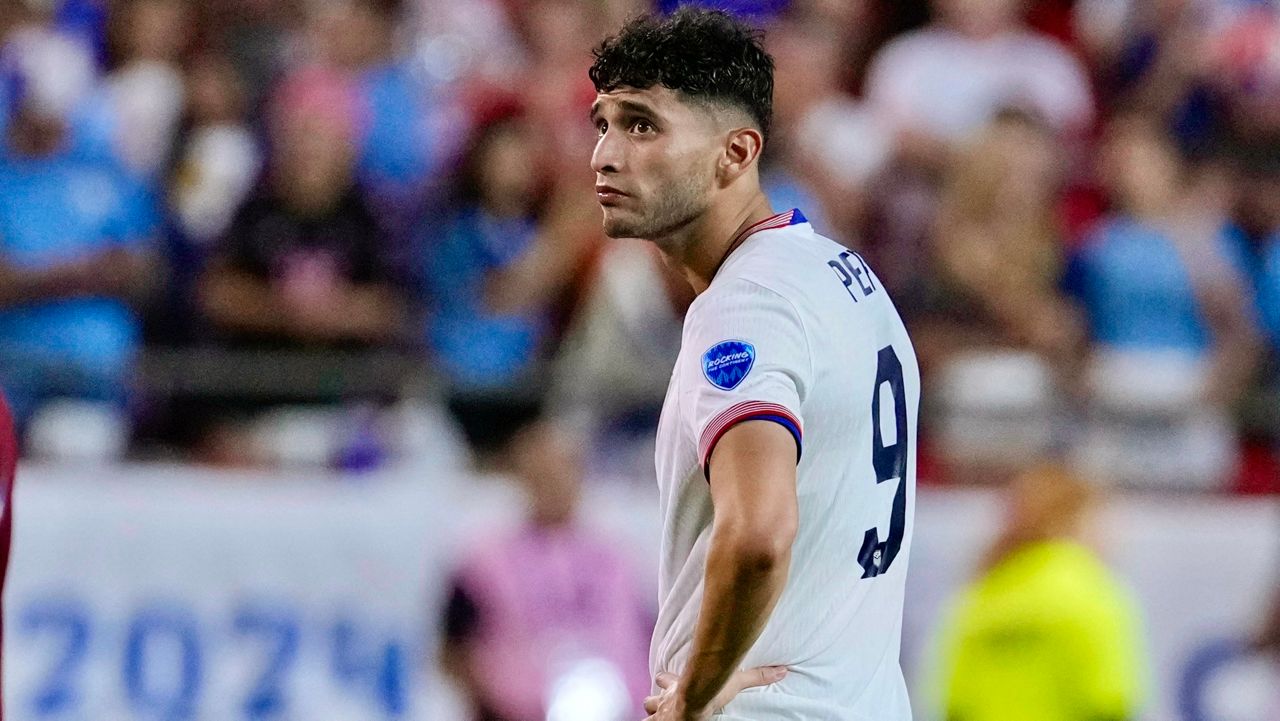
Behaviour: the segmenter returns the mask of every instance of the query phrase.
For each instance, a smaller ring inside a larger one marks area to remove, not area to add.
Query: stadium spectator
[[[442,85],[473,82],[497,83],[521,62],[522,48],[505,0],[474,0],[464,3],[447,0],[410,0],[410,28],[415,35],[414,48],[430,81]]]
[[[105,78],[103,92],[106,112],[110,114],[110,133],[113,149],[127,169],[143,178],[155,181],[168,163],[183,111],[186,91],[181,63],[188,44],[192,26],[192,12],[185,0],[128,0],[113,7],[114,41],[119,58],[117,67]]]
[[[929,292],[933,225],[938,208],[941,179],[956,144],[970,138],[1003,109],[1015,108],[1041,119],[1063,142],[1077,142],[1093,120],[1093,103],[1086,74],[1080,62],[1058,41],[1030,30],[1021,19],[1026,5],[1020,0],[934,0],[934,23],[891,40],[872,59],[866,81],[866,101],[892,135],[892,161],[875,179],[863,249],[884,284],[904,307],[908,323]]]
[[[476,721],[543,721],[547,719],[621,719],[638,715],[639,705],[649,686],[646,658],[651,610],[642,603],[628,564],[606,540],[581,524],[577,518],[583,475],[580,440],[552,424],[540,420],[514,434],[505,451],[507,466],[524,491],[528,504],[527,519],[517,527],[479,539],[456,572],[443,623],[442,666],[471,703]],[[586,687],[587,697],[570,695]],[[579,684],[564,683],[577,677]]]
[[[1005,112],[960,153],[947,172],[934,237],[937,268],[932,291],[918,328],[917,345],[926,368],[933,370],[931,389],[939,409],[937,430],[956,480],[983,478],[992,482],[1018,469],[1024,459],[1048,452],[1059,391],[1075,372],[1074,363],[1085,349],[1083,318],[1059,289],[1065,268],[1064,246],[1055,209],[1063,179],[1061,153],[1050,130],[1022,113]]]
[[[62,33],[79,39],[91,48],[100,65],[106,62],[108,51],[108,42],[109,8],[107,3],[100,0],[62,0],[54,5],[54,20],[56,28]]]
[[[1133,599],[1085,541],[1098,501],[1095,491],[1083,480],[1050,465],[1021,475],[1008,490],[1003,528],[988,550],[973,580],[952,602],[941,634],[941,716],[951,721],[1087,721],[1093,719],[1134,719],[1142,707],[1145,673],[1138,613]]]
[[[1117,107],[1137,107],[1167,119],[1184,150],[1203,154],[1228,141],[1273,136],[1280,128],[1280,68],[1271,51],[1280,40],[1280,12],[1273,3],[1226,0],[1180,0],[1176,2],[1141,3],[1130,0],[1088,0],[1076,4],[1075,19],[1083,44],[1099,71],[1103,91]]]
[[[7,390],[17,425],[24,429],[46,402],[63,397],[96,402],[121,411],[125,399],[127,375],[141,339],[134,303],[145,297],[152,282],[152,243],[156,229],[156,210],[149,195],[107,160],[89,158],[74,151],[70,130],[72,117],[83,102],[93,77],[79,47],[68,39],[40,27],[26,27],[11,34],[6,50],[12,88],[18,89],[0,155],[0,366],[0,384]]]
[[[357,145],[357,177],[381,212],[390,214],[388,231],[400,232],[419,203],[418,197],[445,156],[452,152],[459,136],[447,120],[439,99],[429,96],[424,81],[397,47],[396,27],[404,18],[403,0],[345,0],[313,6],[308,28],[309,41],[319,61],[330,69],[351,75],[358,89],[360,106],[365,117],[355,141]]]
[[[1104,103],[1116,107],[1136,107],[1167,122],[1184,151],[1209,152],[1222,138],[1225,106],[1214,86],[1214,70],[1209,41],[1213,27],[1231,3],[1188,1],[1145,3],[1087,0],[1076,4],[1074,17],[1083,48],[1098,70],[1099,87]]]
[[[304,43],[299,36],[304,33],[306,4],[295,2],[277,2],[273,0],[218,0],[198,4],[202,49],[226,54],[242,79],[253,117],[258,119],[279,79],[300,62]]]
[[[681,320],[694,295],[685,278],[668,267],[652,246],[633,240],[617,240],[607,243],[583,284],[584,292],[555,360],[552,396],[560,414],[572,418],[577,426],[593,429],[606,438],[600,445],[610,449],[604,462],[621,462],[623,474],[642,472],[646,477],[653,462],[653,433],[670,378],[670,370],[679,352],[682,332]],[[638,448],[639,460],[625,457],[627,447]]]
[[[774,207],[800,207],[818,232],[850,242],[864,221],[866,184],[886,160],[890,149],[888,133],[866,106],[843,90],[847,77],[847,34],[816,11],[794,9],[771,27],[765,39],[775,62],[775,93],[769,153],[762,157],[762,181]]]
[[[1280,45],[1280,9],[1272,3],[1234,3],[1235,7],[1223,8],[1222,17],[1208,38],[1207,49],[1215,91],[1225,100],[1228,127],[1235,137],[1251,140],[1266,139],[1273,140],[1280,132],[1280,64],[1274,49]]]
[[[599,238],[598,229],[584,229],[577,199],[566,198],[567,186],[551,187],[530,125],[518,115],[484,125],[463,162],[456,203],[442,223],[425,223],[420,244],[424,257],[424,276],[428,297],[427,340],[450,399],[450,407],[477,453],[486,454],[499,448],[498,430],[515,408],[540,403],[549,363],[559,336],[558,309]]]
[[[1228,480],[1236,459],[1236,437],[1227,411],[1243,391],[1256,365],[1257,337],[1237,247],[1229,240],[1223,199],[1206,183],[1195,183],[1165,131],[1151,118],[1134,115],[1119,117],[1110,124],[1102,153],[1103,176],[1117,208],[1089,236],[1077,259],[1072,281],[1087,312],[1090,336],[1095,345],[1086,377],[1093,412],[1081,459],[1097,476],[1139,483],[1218,488]]]
[[[296,75],[279,90],[271,112],[272,154],[266,182],[239,210],[201,283],[200,294],[204,312],[224,340],[233,344],[287,348],[365,347],[395,340],[407,315],[404,299],[396,284],[397,272],[388,262],[383,234],[355,184],[354,140],[360,120],[355,90],[345,79],[320,70]]]
[[[1031,117],[1009,111],[996,118],[986,131],[962,152],[948,172],[936,233],[940,278],[956,330],[961,331],[960,347],[1012,347],[1029,349],[1048,357],[1060,358],[1078,350],[1082,329],[1070,303],[1057,290],[1065,268],[1064,246],[1055,212],[1063,166],[1054,136]]]
[[[530,701],[573,679],[648,687],[643,665],[647,604],[634,599],[617,556],[573,520],[579,483],[626,477],[652,485],[652,436],[691,290],[637,240],[599,243],[599,210],[589,188],[589,45],[628,17],[674,0],[14,0],[0,3],[0,372],[27,455],[117,457],[130,436],[137,456],[236,465],[361,469],[407,459],[423,478],[445,478],[463,451],[455,420],[482,461],[512,465],[530,499],[526,524],[478,541],[456,578],[444,657],[470,699],[496,717],[518,702],[540,721],[551,711]],[[703,0],[753,13],[776,60],[775,115],[762,170],[776,209],[800,207],[819,230],[860,249],[899,304],[919,351],[925,384],[920,477],[940,482],[1001,484],[1049,448],[1103,480],[1158,489],[1280,494],[1280,2],[1269,0]],[[1084,542],[1091,492],[1055,470],[1017,484],[1007,528],[955,609],[948,631],[948,721],[1050,718],[1051,708],[1026,700],[1049,678],[1112,717],[1137,715],[1141,672],[1129,602]],[[1256,635],[1240,635],[1246,605],[1228,603],[1192,623],[1183,617],[1214,591],[1206,585],[1161,619],[1159,695],[1145,715],[1280,719],[1280,602]],[[1123,508],[1125,560],[1158,593],[1166,579],[1145,551],[1191,517],[1150,493]],[[620,659],[523,672],[540,641],[583,634],[611,646]],[[1215,536],[1238,552],[1271,499],[1234,498],[1221,509],[1200,493],[1192,526],[1211,531],[1236,512],[1243,521]],[[1202,707],[1179,708],[1177,677],[1201,642],[1222,631],[1232,656],[1219,675],[1201,675]],[[581,622],[572,602],[526,644],[504,624],[522,611],[556,609],[574,586],[599,591],[600,624]],[[362,709],[362,630],[334,687]],[[395,386],[397,406],[365,402],[368,378],[402,379],[379,362],[391,357],[413,382]],[[393,673],[406,657],[388,645],[382,690],[433,705]],[[921,493],[922,520],[961,509],[970,493]],[[534,421],[546,402],[595,435],[586,441]],[[117,635],[93,631],[87,660],[120,662]],[[190,684],[150,690],[214,701],[208,666]],[[20,701],[34,677],[20,651],[3,659]],[[18,573],[10,613],[45,606]],[[88,611],[94,630],[132,621],[128,607],[104,617]],[[283,690],[325,682],[297,663]],[[1062,661],[1093,652],[1117,671]],[[560,717],[600,719],[584,706],[559,705]],[[918,544],[919,562],[955,562]],[[933,626],[908,614],[908,637]],[[518,97],[523,118],[494,108]],[[1240,175],[1223,175],[1224,158],[1240,159]],[[92,688],[65,698],[97,704]],[[382,488],[380,476],[347,490]],[[581,554],[581,573],[560,575]]]
[[[595,3],[584,4],[575,0],[527,0],[510,4],[513,25],[523,45],[525,56],[518,67],[512,68],[499,87],[518,98],[546,153],[551,172],[558,177],[581,178],[582,168],[588,166],[596,132],[581,109],[594,102],[595,94],[587,75],[591,59],[592,40],[598,36],[605,7]]]
[[[246,123],[245,91],[238,73],[225,56],[207,52],[195,58],[187,66],[188,99],[182,140],[177,151],[170,190],[171,211],[178,229],[187,241],[205,250],[224,234],[237,210],[257,179],[262,163],[261,153],[256,140]]]
[[[64,33],[47,56],[88,100],[67,111],[67,155],[103,168],[116,163],[146,183],[165,181],[162,215],[140,222],[168,228],[169,267],[150,276],[170,291],[145,311],[148,343],[198,338],[213,284],[230,257],[231,226],[262,167],[264,151],[279,135],[271,89],[310,82],[318,65],[347,86],[324,115],[345,117],[331,156],[349,155],[354,177],[349,194],[375,222],[377,276],[426,273],[433,305],[428,336],[456,410],[474,432],[515,408],[511,388],[529,387],[560,349],[565,307],[582,295],[594,308],[582,316],[575,340],[559,376],[572,378],[574,365],[604,374],[576,386],[578,408],[611,378],[638,390],[655,381],[614,362],[623,343],[598,351],[604,331],[618,332],[619,287],[646,298],[629,306],[658,328],[671,303],[649,260],[620,251],[593,277],[579,276],[595,247],[585,231],[596,213],[580,184],[592,133],[581,112],[592,96],[583,70],[600,28],[660,4],[643,0],[345,0],[329,3],[161,0],[58,0],[0,5],[0,34],[21,40],[34,24]],[[1085,72],[1065,43],[1077,45],[1097,79],[1097,107],[1105,119],[1133,107],[1167,130],[1192,160],[1267,156],[1280,125],[1274,46],[1280,15],[1271,4],[1234,0],[922,1],[886,4],[854,0],[726,1],[769,24],[767,41],[778,62],[774,122],[764,181],[779,205],[802,207],[814,223],[864,253],[919,335],[927,385],[962,389],[991,406],[1010,399],[950,373],[978,354],[1018,362],[1000,367],[1000,393],[1037,386],[1051,397],[1055,375],[1034,359],[1095,358],[1083,380],[1123,387],[1109,328],[1138,317],[1134,299],[1083,294],[1096,354],[1069,350],[1080,333],[1070,305],[1054,300],[1052,247],[1086,244],[1079,270],[1110,264],[1117,218],[1132,216],[1114,191],[1118,212],[1087,235],[1104,204],[1102,191],[1078,192],[1083,170],[1116,154],[1085,143],[1095,110]],[[1189,242],[1217,260],[1193,263],[1191,312],[1153,302],[1158,315],[1194,318],[1204,339],[1190,376],[1212,379],[1210,410],[1196,423],[1083,384],[1094,397],[1081,455],[1102,466],[1139,437],[1182,438],[1195,464],[1132,461],[1150,477],[1178,475],[1184,484],[1212,486],[1234,466],[1238,434],[1266,474],[1276,436],[1277,354],[1250,387],[1242,321],[1218,310],[1251,300],[1216,300],[1233,283],[1254,294],[1257,321],[1269,346],[1280,344],[1276,223],[1257,215],[1271,193],[1262,173],[1232,181],[1245,200],[1232,220],[1248,242]],[[460,272],[467,244],[446,239],[476,205],[451,187],[465,140],[501,130],[488,104],[495,90],[518,98],[539,145],[525,216],[536,242],[480,272]],[[988,221],[974,220],[982,198],[959,191],[985,172],[1004,190],[1041,205],[1035,215],[1058,214],[1048,243],[988,195]],[[261,347],[382,345],[374,337],[300,340],[283,331],[273,340],[220,318],[211,323],[224,340]],[[457,369],[486,355],[458,349],[471,336],[518,356],[506,330],[490,335],[496,317],[530,330],[526,362]],[[1042,130],[970,155],[969,144],[1011,107]],[[976,423],[959,423],[975,437],[1000,437],[1014,460],[1035,453]],[[1046,147],[1062,146],[1054,160],[1066,170],[1041,181]],[[1206,186],[1180,182],[1179,204],[1188,211]],[[1214,210],[1194,214],[1205,224],[1227,223],[1218,198]],[[1008,424],[1042,439],[1040,421]],[[325,281],[288,283],[324,296]],[[1052,435],[1064,446],[1076,439],[1074,425]],[[994,261],[973,251],[963,236],[996,254]],[[618,392],[619,409],[647,404]],[[1171,384],[1149,373],[1153,396]],[[1031,292],[1027,267],[1043,259]],[[1135,435],[1112,433],[1119,416]],[[409,305],[397,299],[395,317],[406,319]],[[1160,261],[1138,262],[1149,275]],[[1109,452],[1093,441],[1109,436]],[[6,82],[0,96],[21,89]]]
[[[196,284],[216,244],[222,240],[234,216],[259,178],[263,161],[259,142],[246,123],[246,95],[239,74],[225,55],[206,51],[190,59],[184,68],[187,102],[166,173],[167,231],[164,236],[167,280],[162,299],[147,309],[145,329],[149,343],[172,345],[188,343],[200,336],[199,309],[195,295]]]
[[[269,110],[270,153],[263,181],[238,210],[197,282],[197,302],[218,345],[242,353],[242,367],[265,362],[259,353],[276,352],[298,361],[332,358],[337,350],[369,360],[372,353],[393,350],[405,340],[409,314],[403,269],[398,267],[385,234],[356,182],[356,139],[361,119],[357,89],[347,76],[320,69],[296,72],[278,89]],[[247,395],[235,381],[227,393],[179,399],[185,410],[170,413],[182,427],[175,434],[195,449],[199,458],[216,464],[245,465],[284,463],[319,465],[337,461],[343,436],[374,436],[372,406],[356,406],[340,384],[279,383]],[[349,414],[331,406],[340,401],[353,403]]]
[[[1260,306],[1273,350],[1280,353],[1280,228],[1269,237],[1263,249],[1265,253],[1258,288]]]
[[[1280,416],[1273,411],[1280,406],[1280,143],[1273,139],[1269,142],[1247,144],[1242,147],[1234,230],[1241,247],[1241,253],[1255,298],[1266,347],[1259,373],[1240,405],[1241,434],[1262,446],[1280,449]],[[1269,488],[1280,484],[1280,477],[1264,485]]]
[[[1070,135],[1087,129],[1093,118],[1093,105],[1088,80],[1081,64],[1060,42],[1032,31],[1021,21],[1024,0],[933,0],[937,21],[928,27],[902,35],[883,47],[872,63],[867,80],[867,99],[897,133],[903,150],[916,155],[935,156],[938,143],[955,143],[979,131],[1001,108],[1016,107],[1040,116],[1056,131]]]

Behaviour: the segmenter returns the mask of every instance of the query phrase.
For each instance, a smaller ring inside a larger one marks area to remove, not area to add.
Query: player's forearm
[[[784,588],[790,564],[792,535],[786,533],[778,534],[776,528],[755,529],[739,524],[717,522],[713,528],[707,563],[704,592],[691,657],[680,684],[688,708],[701,710],[708,707],[733,673],[764,627]]]

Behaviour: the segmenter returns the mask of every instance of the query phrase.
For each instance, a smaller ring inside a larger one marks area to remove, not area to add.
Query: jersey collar
[[[749,237],[758,232],[786,227],[807,222],[806,218],[799,209],[794,208],[787,211],[773,215],[756,222],[739,232],[731,241],[722,257],[713,272],[712,277],[716,275],[732,253],[736,251],[745,241]]]

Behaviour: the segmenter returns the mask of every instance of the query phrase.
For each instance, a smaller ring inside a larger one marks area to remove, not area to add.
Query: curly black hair
[[[730,105],[746,111],[766,138],[771,125],[774,61],[762,46],[763,33],[746,25],[725,12],[684,6],[668,16],[646,15],[631,20],[616,34],[606,39],[593,50],[595,61],[588,72],[597,92],[609,92],[623,86],[645,89],[658,84],[691,99]]]

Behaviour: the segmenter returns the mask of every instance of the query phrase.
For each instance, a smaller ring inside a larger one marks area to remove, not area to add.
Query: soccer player
[[[656,458],[663,521],[659,613],[649,659],[657,690],[645,703],[651,720],[682,721],[716,718],[738,721],[898,721],[911,715],[899,659],[902,611],[914,502],[918,367],[910,340],[888,295],[859,255],[816,233],[798,209],[774,214],[759,182],[759,159],[769,139],[773,64],[757,33],[722,12],[685,8],[667,17],[639,17],[597,47],[590,76],[599,95],[589,113],[599,132],[592,163],[607,236],[648,238],[683,272],[697,294],[685,320],[682,345],[659,421]]]

